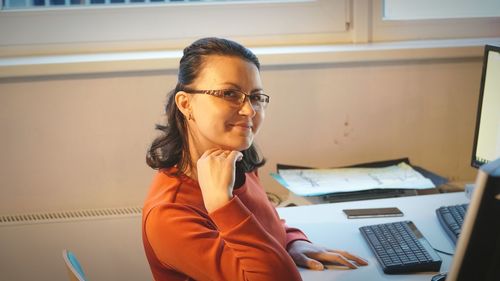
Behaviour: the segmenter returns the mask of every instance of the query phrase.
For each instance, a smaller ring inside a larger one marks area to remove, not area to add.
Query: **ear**
[[[185,116],[186,120],[188,119],[190,114],[191,114],[191,106],[190,101],[191,103],[191,98],[187,93],[183,91],[180,91],[176,93],[175,98],[175,102],[177,106],[184,116]]]

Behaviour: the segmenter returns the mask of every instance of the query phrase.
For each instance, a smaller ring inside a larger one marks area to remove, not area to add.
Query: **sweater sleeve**
[[[306,235],[299,229],[297,228],[287,226],[285,220],[282,219],[281,221],[285,229],[286,235],[286,246],[287,250],[289,246],[292,242],[299,240],[310,242]]]
[[[253,215],[238,198],[234,197],[230,202],[206,216],[185,205],[172,203],[164,204],[154,208],[147,214],[145,229],[148,240],[157,258],[161,263],[187,275],[196,280],[259,280],[263,281],[280,280],[302,280],[294,263],[284,248],[271,236],[267,233]]]

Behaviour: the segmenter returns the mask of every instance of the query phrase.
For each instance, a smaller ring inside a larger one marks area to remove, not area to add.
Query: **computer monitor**
[[[500,46],[485,45],[482,74],[480,88],[480,92],[478,104],[474,142],[471,165],[478,168],[482,165],[500,157]]]
[[[467,281],[471,280],[492,281],[496,281],[500,280],[500,158],[480,167],[475,184],[476,186],[469,205],[458,241],[453,261],[445,281]]]

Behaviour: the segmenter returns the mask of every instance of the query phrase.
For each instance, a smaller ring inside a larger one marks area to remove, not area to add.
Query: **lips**
[[[232,126],[236,127],[240,127],[244,128],[251,129],[253,128],[253,124],[251,123],[235,123],[237,124],[232,124]]]

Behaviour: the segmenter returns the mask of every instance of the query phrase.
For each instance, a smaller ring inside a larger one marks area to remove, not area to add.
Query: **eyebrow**
[[[225,82],[222,84],[227,85],[228,85],[238,89],[239,90],[241,90],[241,88],[238,84],[231,82]],[[258,92],[259,91],[263,91],[263,89],[261,88],[258,88],[251,90],[250,93]]]

